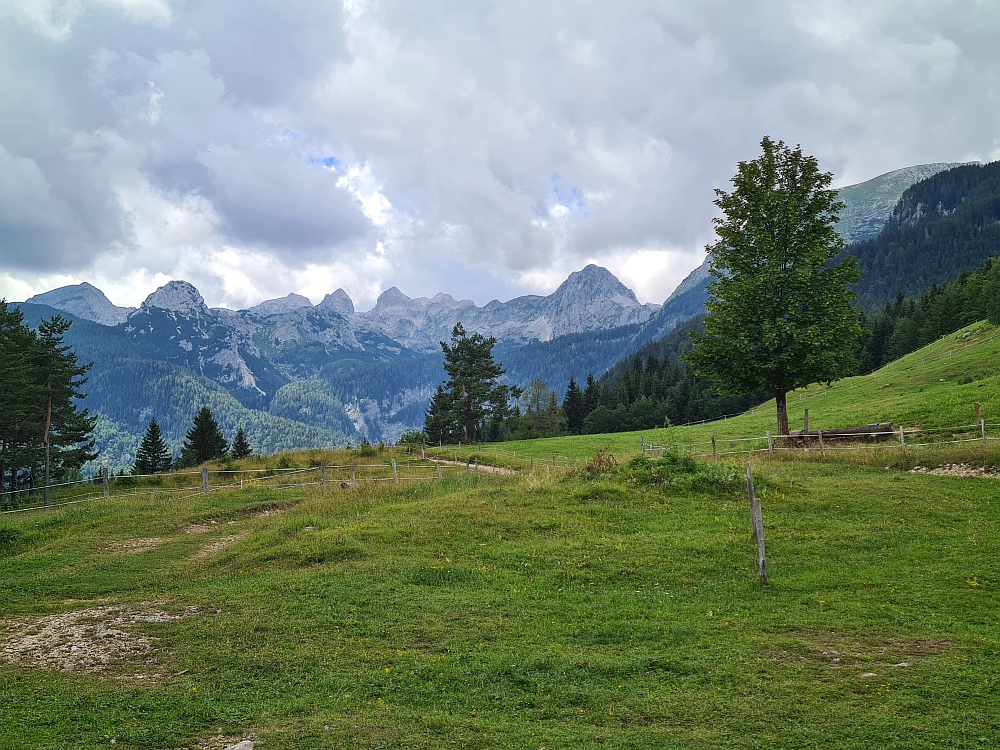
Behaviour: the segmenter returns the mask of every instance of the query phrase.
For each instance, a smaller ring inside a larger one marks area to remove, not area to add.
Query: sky
[[[993,0],[657,0],[496,0],[214,0],[0,0],[0,297],[15,301],[62,285],[90,281],[120,305],[134,305],[171,278],[193,282],[212,306],[242,308],[295,291],[316,301],[342,286],[363,310],[393,284],[412,297],[445,292],[478,302],[553,291],[569,273],[591,262],[608,267],[645,302],[661,302],[704,257],[704,246],[712,241],[713,188],[726,188],[739,160],[755,158],[763,135],[802,145],[843,186],[912,164],[997,160],[1000,149],[1000,6]]]

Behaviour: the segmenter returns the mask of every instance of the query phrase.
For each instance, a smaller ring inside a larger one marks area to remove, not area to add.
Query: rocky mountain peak
[[[329,310],[342,316],[349,317],[353,315],[355,311],[352,299],[341,287],[331,294],[327,294],[321,302],[317,305],[317,309],[325,310]]]
[[[153,308],[161,309],[188,314],[205,314],[209,312],[203,298],[197,289],[190,283],[183,281],[172,281],[160,287],[146,298],[139,309],[146,310]]]
[[[123,322],[135,308],[119,307],[114,305],[101,290],[86,282],[62,287],[32,297],[25,302],[45,305],[103,325],[113,326]]]
[[[378,298],[375,306],[371,312],[381,311],[387,308],[409,306],[414,301],[399,290],[397,287],[393,286],[383,292]]]
[[[642,306],[632,291],[607,269],[590,263],[580,271],[574,272],[558,287],[553,297],[585,301],[600,297],[612,299],[617,303],[625,307],[638,307]]]
[[[265,301],[253,307],[249,308],[248,312],[260,315],[274,315],[286,313],[306,307],[312,307],[311,301],[304,296],[294,293],[290,293],[284,297]]]

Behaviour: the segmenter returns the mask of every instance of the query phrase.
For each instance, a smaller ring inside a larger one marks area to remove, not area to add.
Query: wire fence
[[[387,463],[350,463],[339,465],[319,465],[301,468],[242,469],[208,469],[160,474],[110,476],[106,471],[95,478],[49,485],[49,503],[44,500],[44,487],[13,490],[0,495],[0,515],[4,515],[80,504],[99,499],[132,498],[169,495],[182,499],[225,491],[257,489],[282,490],[305,487],[350,489],[365,485],[378,485],[433,481],[479,469],[472,467],[465,469],[452,461],[408,458],[398,461],[394,457]]]
[[[979,444],[987,452],[991,443],[1000,442],[1000,423],[988,423],[982,420],[978,423],[944,427],[902,427],[894,428],[890,425],[871,425],[878,429],[800,431],[784,436],[771,435],[769,431],[764,436],[711,438],[706,441],[683,443],[656,444],[640,438],[640,454],[652,457],[661,457],[666,452],[675,452],[684,455],[715,458],[738,455],[815,452],[824,455],[828,452],[865,451],[876,449],[900,451],[904,457],[908,450],[960,444]]]

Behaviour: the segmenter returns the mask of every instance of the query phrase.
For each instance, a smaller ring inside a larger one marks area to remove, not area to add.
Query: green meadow
[[[451,470],[439,481],[352,486],[235,489],[185,497],[153,493],[0,517],[0,748],[217,748],[251,737],[259,748],[866,748],[997,747],[1000,737],[1000,479],[913,474],[889,447],[819,458],[815,452],[752,457],[764,518],[770,584],[758,581],[741,463],[667,454],[662,460],[636,458],[639,434],[564,438],[505,447],[524,455],[566,455],[579,460],[572,469],[523,468],[513,476]],[[973,422],[972,401],[980,401],[989,422],[1000,407],[996,331],[977,326],[969,337],[949,337],[873,375],[804,391],[802,404],[817,428],[889,420],[910,427],[958,427]],[[724,423],[664,431],[655,442],[681,444],[762,433],[774,423],[769,406]],[[949,447],[957,460],[983,462],[980,443]],[[292,466],[316,461],[303,453],[273,459]],[[323,457],[329,464],[360,459],[344,451]],[[615,460],[590,461],[604,447]]]

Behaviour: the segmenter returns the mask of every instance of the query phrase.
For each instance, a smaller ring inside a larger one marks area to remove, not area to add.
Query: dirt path
[[[503,475],[513,475],[518,474],[516,470],[505,467],[494,466],[473,461],[469,463],[469,472],[482,472]],[[463,461],[458,461],[428,456],[427,459],[436,463],[459,466],[463,467],[467,464]]]

